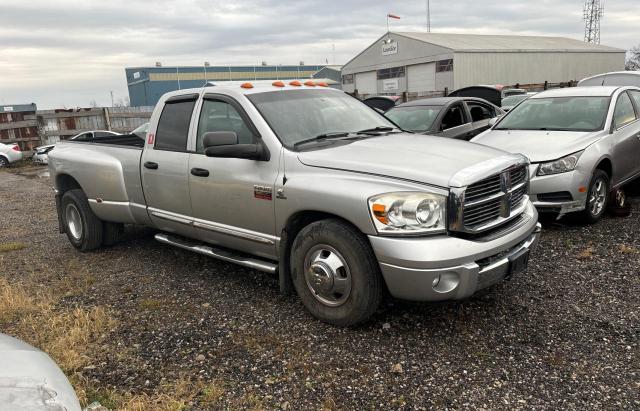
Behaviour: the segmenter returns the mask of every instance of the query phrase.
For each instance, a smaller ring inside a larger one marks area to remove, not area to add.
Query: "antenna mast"
[[[600,22],[603,15],[604,9],[603,1],[599,0],[586,0],[584,5],[583,16],[585,23],[585,27],[584,42],[595,44],[600,44]]]

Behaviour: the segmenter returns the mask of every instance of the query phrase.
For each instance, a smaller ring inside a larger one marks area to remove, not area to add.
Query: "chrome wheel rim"
[[[589,205],[590,211],[593,216],[596,216],[600,214],[604,208],[606,200],[606,184],[602,178],[598,178],[593,185],[589,197]]]
[[[75,240],[80,240],[82,236],[82,220],[78,208],[73,204],[67,204],[65,214],[67,225],[68,231]]]
[[[0,168],[1,168],[6,166],[8,162],[7,161],[4,157],[0,157]]]
[[[323,304],[332,307],[336,307],[344,304],[350,295],[352,283],[350,270],[343,256],[334,248],[327,245],[321,244],[313,247],[308,251],[304,261],[304,271],[306,284],[314,297]]]

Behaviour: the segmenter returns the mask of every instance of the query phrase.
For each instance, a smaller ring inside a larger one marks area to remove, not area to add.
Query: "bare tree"
[[[98,106],[98,102],[97,104],[96,100],[91,100],[89,104],[90,104],[90,107],[95,108],[99,107]]]
[[[628,55],[625,66],[625,69],[631,71],[640,70],[640,45],[634,47],[629,50]]]

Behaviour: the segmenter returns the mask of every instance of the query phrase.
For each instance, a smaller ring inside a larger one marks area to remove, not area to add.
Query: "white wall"
[[[505,52],[501,53],[483,52],[469,53],[457,52],[454,57],[454,89],[479,84],[500,84],[507,85],[552,82],[563,82],[573,80],[579,80],[585,77],[605,72],[624,70],[625,52]]]

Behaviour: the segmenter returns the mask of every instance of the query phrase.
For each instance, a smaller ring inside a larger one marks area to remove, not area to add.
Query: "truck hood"
[[[521,153],[528,157],[531,162],[543,162],[557,159],[584,149],[602,137],[602,131],[594,132],[556,131],[527,130],[489,130],[472,139],[472,142],[481,144],[500,149],[508,152]]]
[[[363,139],[349,144],[316,150],[297,153],[299,161],[308,166],[357,172],[407,180],[443,187],[460,187],[488,176],[519,162],[526,161],[522,156],[509,154],[497,149],[449,138],[403,133]]]

